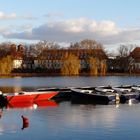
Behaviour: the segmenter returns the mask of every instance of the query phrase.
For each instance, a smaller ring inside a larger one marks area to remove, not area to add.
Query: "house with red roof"
[[[132,68],[131,68],[133,72],[140,72],[140,47],[138,47],[134,48],[134,49],[130,54],[130,58],[129,56],[130,62],[130,64]]]

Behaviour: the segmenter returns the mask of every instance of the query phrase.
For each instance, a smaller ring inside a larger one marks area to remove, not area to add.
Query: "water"
[[[37,108],[33,105],[25,105],[24,108],[20,108],[20,106],[13,108],[9,106],[0,111],[0,137],[4,140],[10,139],[17,140],[15,139],[25,140],[39,140],[37,139],[46,140],[46,139],[53,140],[59,140],[57,139],[66,140],[78,140],[76,139],[85,140],[85,139],[92,140],[109,140],[107,139],[120,140],[125,139],[130,140],[135,139],[139,139],[140,121],[139,122],[140,110],[140,103],[136,103],[131,105],[127,104],[111,105],[74,104],[69,101],[65,101],[57,103],[52,101],[47,105],[43,107],[37,107]],[[62,87],[67,86],[90,86],[107,85],[136,84],[140,84],[139,77],[113,77],[108,77],[47,77],[19,78],[21,77],[13,78],[4,78],[0,79],[0,87],[4,89],[8,87],[18,90],[25,88],[29,89],[34,88],[52,86]],[[29,126],[23,129],[22,130],[23,125],[22,122],[21,115],[28,117],[29,121]]]
[[[124,76],[114,76],[96,77],[62,77],[57,76],[59,77],[35,77],[27,78],[29,77],[20,78],[22,77],[10,78],[1,78],[0,81],[0,86],[6,86],[25,87],[36,87],[57,86],[61,87],[68,86],[93,86],[110,85],[132,84],[140,84],[139,76],[130,76],[132,77]]]

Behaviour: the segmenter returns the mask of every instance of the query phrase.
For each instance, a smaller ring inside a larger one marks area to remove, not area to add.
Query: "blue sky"
[[[44,40],[58,42],[63,42],[67,43],[79,41],[87,38],[96,40],[101,43],[106,47],[110,49],[124,43],[127,44],[140,44],[140,8],[140,0],[5,0],[1,1],[0,8],[0,42],[6,41],[19,42],[35,42],[40,40]]]

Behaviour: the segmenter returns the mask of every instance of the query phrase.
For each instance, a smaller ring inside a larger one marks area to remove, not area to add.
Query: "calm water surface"
[[[37,107],[37,109],[35,105],[27,105],[26,103],[23,109],[20,104],[17,107],[9,106],[0,111],[0,137],[3,140],[11,139],[16,140],[37,140],[39,139],[44,140],[48,139],[49,140],[85,140],[106,140],[110,139],[115,140],[120,140],[124,139],[131,140],[135,140],[139,139],[140,127],[140,103],[135,103],[131,105],[127,104],[111,105],[74,104],[69,101],[65,101],[57,103],[52,100],[43,106]],[[139,77],[113,77],[108,77],[44,77],[22,78],[19,77],[15,78],[0,78],[0,84],[1,90],[7,89],[9,87],[10,91],[12,89],[20,90],[24,88],[28,89],[51,86],[63,87],[66,86],[92,86],[107,85],[136,84],[140,84]],[[29,126],[23,129],[21,115],[28,117],[29,121]]]

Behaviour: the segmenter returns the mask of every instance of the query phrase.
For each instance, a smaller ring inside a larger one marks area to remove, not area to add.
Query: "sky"
[[[68,44],[72,42],[78,42],[84,39],[90,39],[95,40],[103,44],[103,46],[109,50],[113,50],[122,44],[130,44],[140,46],[140,1],[138,0],[5,0],[0,2],[0,43],[7,41],[18,43],[22,42],[31,43],[37,42],[41,40],[46,40],[49,42],[54,42]]]

